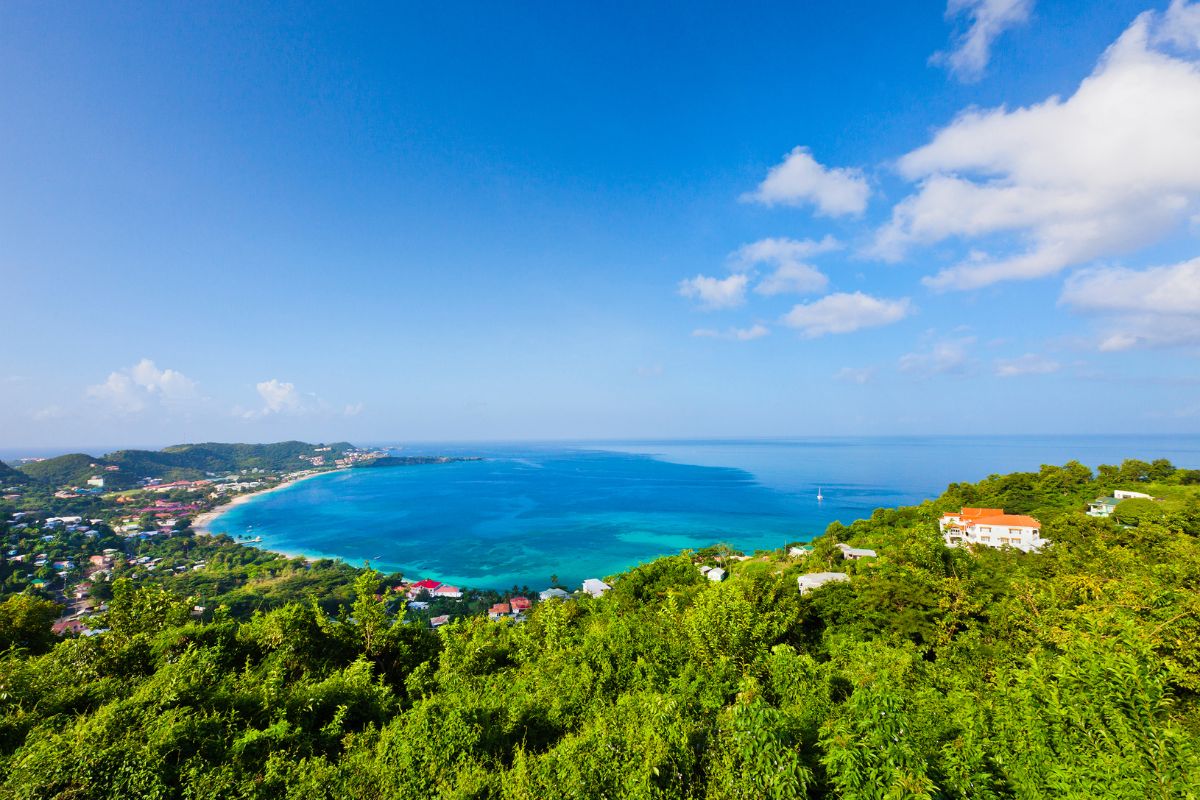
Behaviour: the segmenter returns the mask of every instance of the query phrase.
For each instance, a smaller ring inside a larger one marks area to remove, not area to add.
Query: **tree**
[[[354,583],[355,599],[352,609],[353,629],[364,654],[369,658],[375,657],[382,648],[392,623],[387,611],[387,602],[379,594],[382,575],[374,570],[366,569],[360,574]],[[403,614],[403,606],[399,614]]]
[[[1155,521],[1164,518],[1164,513],[1160,505],[1152,500],[1141,498],[1130,498],[1118,503],[1113,513],[1114,518],[1122,524],[1135,526],[1144,521]]]
[[[52,626],[61,609],[57,604],[31,595],[17,594],[9,597],[0,606],[0,653],[12,647],[19,647],[34,653],[39,653],[49,649],[54,641]]]
[[[190,616],[190,603],[157,585],[136,587],[129,578],[120,578],[112,583],[113,596],[104,620],[114,635],[120,638],[127,638],[139,634],[154,634],[167,628],[188,623]]]

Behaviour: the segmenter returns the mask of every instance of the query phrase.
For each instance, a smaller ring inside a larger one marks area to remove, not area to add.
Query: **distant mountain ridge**
[[[349,443],[315,444],[297,441],[264,444],[220,443],[212,442],[174,445],[158,451],[132,449],[115,451],[100,458],[82,453],[69,454],[19,465],[16,471],[37,482],[56,486],[84,484],[91,476],[104,476],[106,489],[134,487],[140,479],[148,477],[169,480],[193,480],[206,477],[210,474],[226,474],[247,469],[274,471],[298,469],[309,465],[300,458],[324,455],[328,463],[356,447]],[[4,478],[4,471],[0,469],[0,479]]]

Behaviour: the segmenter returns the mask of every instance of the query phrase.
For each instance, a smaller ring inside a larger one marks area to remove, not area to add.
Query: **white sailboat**
[[[823,501],[823,496],[822,491],[820,486],[817,493],[816,498],[819,502]]]

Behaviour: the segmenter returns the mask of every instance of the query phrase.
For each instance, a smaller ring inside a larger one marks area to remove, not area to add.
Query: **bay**
[[[876,507],[915,504],[940,494],[947,484],[1074,459],[1093,467],[1130,458],[1169,458],[1179,466],[1200,467],[1200,436],[1184,436],[1086,436],[830,438],[643,442],[424,444],[396,450],[406,455],[473,455],[485,460],[434,465],[341,471],[306,480],[231,508],[210,526],[211,531],[262,537],[262,547],[290,554],[340,558],[359,565],[367,560],[378,569],[478,588],[545,587],[553,576],[572,587],[588,577],[603,577],[665,554],[722,542],[749,552],[813,538],[835,519],[847,523],[869,515]]]

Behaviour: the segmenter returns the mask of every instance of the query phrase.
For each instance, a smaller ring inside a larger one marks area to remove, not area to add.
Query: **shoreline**
[[[227,502],[196,516],[192,523],[191,528],[194,534],[201,535],[214,535],[213,526],[219,518],[235,507],[247,503],[253,498],[278,491],[301,482],[323,475],[344,471],[349,468],[338,468],[322,471],[284,481],[270,487],[238,495]]]

